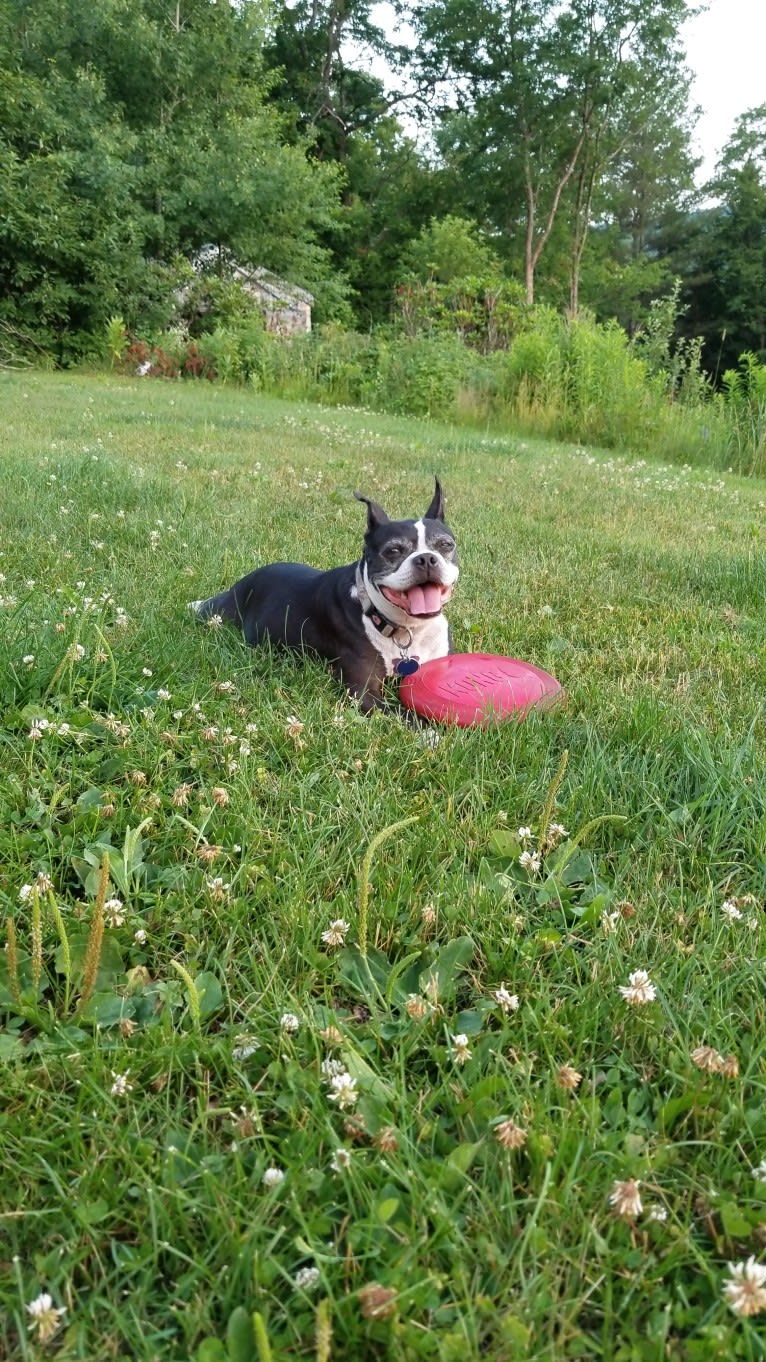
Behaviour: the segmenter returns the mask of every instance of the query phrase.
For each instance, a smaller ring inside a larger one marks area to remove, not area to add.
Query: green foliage
[[[422,228],[419,235],[409,246],[403,257],[403,265],[412,272],[422,284],[433,279],[439,284],[449,284],[472,276],[479,277],[501,276],[500,262],[494,251],[480,239],[476,224],[464,218],[449,214],[440,219],[432,218],[427,227]]]

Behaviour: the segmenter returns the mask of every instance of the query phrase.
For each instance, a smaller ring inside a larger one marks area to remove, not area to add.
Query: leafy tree
[[[640,91],[657,90],[677,75],[680,58],[676,34],[687,9],[683,0],[574,0],[564,7],[554,0],[431,0],[415,8],[421,40],[419,64],[435,79],[447,72],[452,83],[441,110],[440,151],[463,187],[462,206],[505,238],[509,257],[521,247],[527,300],[534,301],[536,273],[567,202],[576,237],[572,252],[574,292],[595,190],[620,143],[619,110]]]

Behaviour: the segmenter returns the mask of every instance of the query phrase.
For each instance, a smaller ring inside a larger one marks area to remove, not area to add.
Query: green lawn
[[[299,1358],[663,1362],[766,1358],[766,1086],[764,702],[766,691],[766,484],[557,445],[469,433],[401,419],[266,400],[251,392],[157,381],[27,373],[0,375],[2,479],[0,503],[0,900],[0,1358],[211,1362]],[[417,731],[385,714],[363,719],[320,665],[247,649],[235,632],[195,625],[184,606],[276,557],[330,566],[358,556],[365,513],[351,493],[358,487],[399,517],[423,513],[437,472],[443,477],[463,568],[450,613],[457,648],[521,656],[556,674],[568,695],[558,710],[487,730]],[[518,857],[543,852],[539,871]]]

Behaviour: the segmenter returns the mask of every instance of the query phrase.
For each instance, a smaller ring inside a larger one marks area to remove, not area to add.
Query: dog
[[[380,504],[356,491],[355,497],[367,506],[367,524],[361,560],[325,572],[303,564],[279,562],[257,569],[220,594],[206,600],[191,602],[189,608],[206,621],[217,616],[240,626],[250,647],[268,641],[277,646],[315,655],[328,661],[336,676],[365,712],[387,706],[382,688],[387,679],[412,673],[421,664],[453,652],[449,627],[443,611],[459,575],[455,539],[446,522],[443,490],[437,477],[433,499],[422,518],[415,520],[391,520]]]

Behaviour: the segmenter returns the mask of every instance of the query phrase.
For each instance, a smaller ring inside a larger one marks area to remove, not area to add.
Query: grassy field
[[[766,1357],[766,1124],[765,484],[512,438],[499,439],[355,411],[327,411],[210,386],[33,373],[1,376],[0,619],[0,939],[0,1358],[216,1362],[515,1359],[703,1362]],[[463,570],[450,612],[457,648],[521,656],[556,674],[568,694],[559,710],[488,730],[416,730],[385,714],[363,719],[320,665],[246,649],[236,633],[194,624],[184,602],[216,591],[261,562],[293,557],[328,566],[357,557],[364,521],[355,486],[401,517],[423,513],[437,472],[443,477]]]

